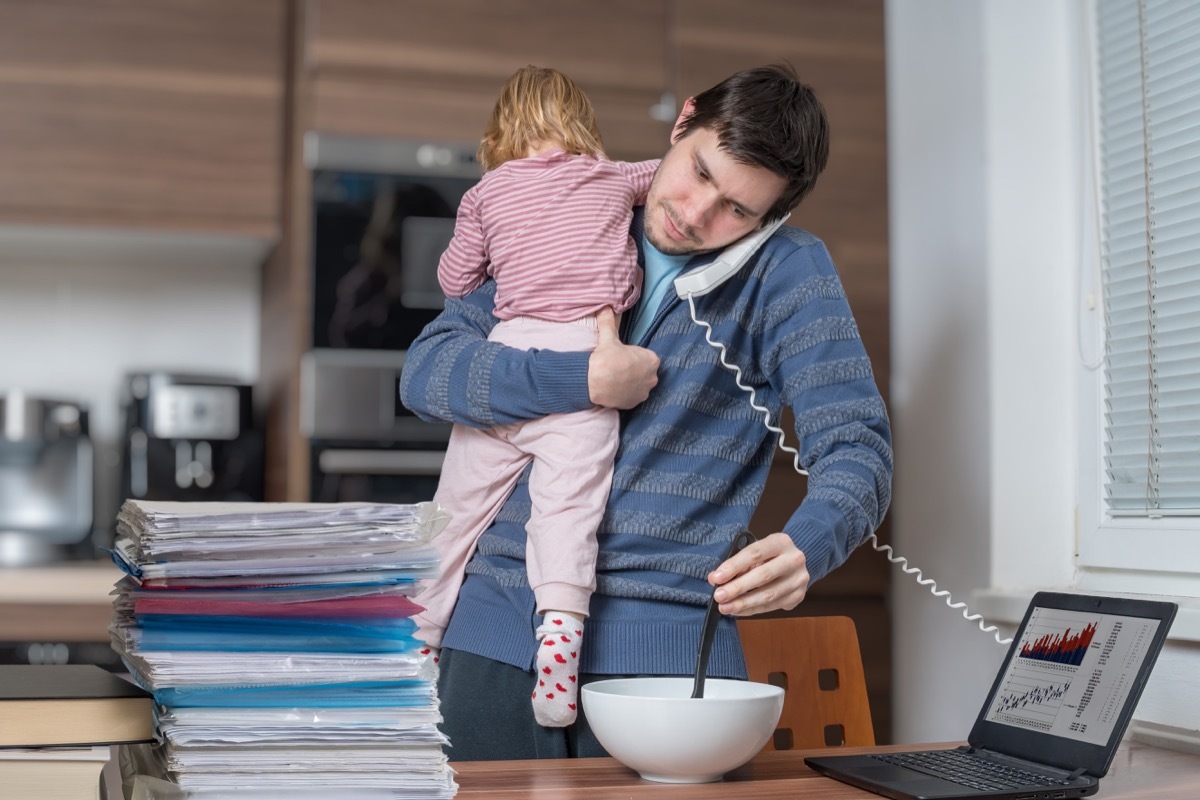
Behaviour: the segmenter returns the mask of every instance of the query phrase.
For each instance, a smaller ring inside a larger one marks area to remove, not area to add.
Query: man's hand
[[[707,578],[710,584],[718,587],[715,595],[721,614],[745,616],[779,610],[792,610],[804,599],[810,580],[804,554],[784,532],[772,534],[748,546],[720,565]]]
[[[598,406],[619,409],[629,409],[643,402],[657,383],[658,356],[648,349],[624,344],[619,339],[616,317],[612,310],[606,308],[597,315],[598,343],[590,357],[588,372],[588,386],[590,399]]]

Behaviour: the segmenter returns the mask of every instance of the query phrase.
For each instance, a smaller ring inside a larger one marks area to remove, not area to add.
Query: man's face
[[[651,244],[661,252],[673,255],[683,255],[719,249],[735,241],[759,226],[764,216],[786,187],[786,180],[767,169],[737,162],[727,153],[719,148],[717,135],[706,128],[700,128],[685,137],[677,138],[663,160],[651,184],[646,205],[644,229]]]

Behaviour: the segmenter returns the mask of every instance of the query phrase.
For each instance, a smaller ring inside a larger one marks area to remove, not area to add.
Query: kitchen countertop
[[[95,604],[111,607],[109,594],[123,573],[110,561],[98,561],[66,562],[60,564],[35,567],[16,567],[0,569],[0,604]]]
[[[728,774],[723,781],[704,784],[671,784],[647,782],[611,758],[570,759],[557,762],[519,761],[451,762],[458,773],[459,800],[474,798],[499,800],[666,800],[673,797],[682,800],[865,800],[879,796],[818,774],[804,764],[804,756],[830,753],[829,749],[801,751],[763,751],[748,764]],[[1126,740],[1118,752],[1108,775],[1101,779],[1098,797],[1107,800],[1140,800],[1151,797],[1163,800],[1191,800],[1200,790],[1200,756]],[[859,753],[912,749],[915,745],[892,745],[870,748],[840,748],[841,753]]]
[[[111,592],[122,573],[113,563],[103,561],[69,562],[43,567],[0,568],[0,643],[39,642],[86,642],[103,643],[109,640],[108,628],[113,614]]]

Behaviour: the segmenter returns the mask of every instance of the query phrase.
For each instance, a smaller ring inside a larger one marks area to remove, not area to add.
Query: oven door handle
[[[383,450],[361,449],[329,449],[318,453],[318,469],[325,474],[409,475],[424,476],[439,476],[444,462],[446,450]]]

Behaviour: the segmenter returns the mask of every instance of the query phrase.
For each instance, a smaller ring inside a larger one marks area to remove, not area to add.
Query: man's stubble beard
[[[690,245],[678,243],[659,235],[652,225],[647,224],[644,228],[645,235],[650,244],[662,254],[671,256],[694,255],[705,251],[697,244]],[[665,202],[660,202],[655,205],[647,205],[647,221],[653,221],[653,211],[657,210],[665,217],[669,216]],[[690,237],[694,236],[687,227],[677,223],[672,217],[672,224],[681,232]]]

